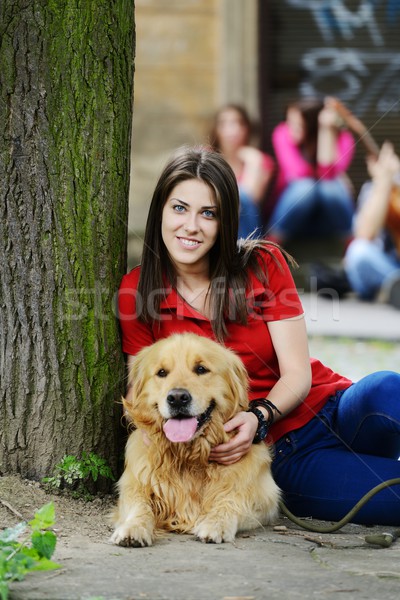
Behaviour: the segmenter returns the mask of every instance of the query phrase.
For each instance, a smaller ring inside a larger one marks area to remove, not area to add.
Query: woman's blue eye
[[[216,216],[215,212],[212,211],[207,209],[208,210],[205,210],[203,214],[208,218],[215,218]]]
[[[185,208],[184,206],[180,205],[174,205],[173,208],[176,212],[184,212]]]

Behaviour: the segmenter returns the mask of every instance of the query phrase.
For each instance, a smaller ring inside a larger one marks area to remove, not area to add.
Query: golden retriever
[[[252,446],[249,452],[233,465],[225,466],[209,461],[210,448],[229,440],[233,433],[227,434],[222,426],[237,413],[248,408],[248,378],[243,363],[233,352],[207,338],[188,333],[176,334],[157,342],[138,353],[129,377],[133,387],[133,403],[124,402],[125,409],[137,428],[129,437],[126,449],[125,470],[118,484],[119,500],[114,516],[115,528],[111,541],[122,546],[151,546],[159,529],[194,534],[201,542],[233,542],[237,531],[252,529],[274,520],[277,515],[280,492],[271,475],[271,456],[267,445],[263,443]]]

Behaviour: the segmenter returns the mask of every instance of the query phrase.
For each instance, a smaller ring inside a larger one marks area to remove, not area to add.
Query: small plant
[[[100,475],[113,481],[115,480],[111,469],[105,460],[92,452],[89,453],[83,452],[81,460],[72,455],[65,455],[61,462],[55,466],[54,476],[44,478],[42,481],[52,488],[63,489],[67,489],[74,493],[74,496],[90,498],[92,497],[88,488],[90,484],[97,481]]]
[[[9,584],[13,581],[22,581],[26,574],[36,571],[50,570],[60,568],[60,565],[50,560],[54,552],[56,544],[56,536],[54,532],[47,530],[55,524],[55,515],[54,504],[50,502],[37,511],[33,519],[27,523],[22,522],[11,528],[7,528],[0,532],[0,600],[8,600]],[[24,533],[28,533],[23,540],[19,540]]]

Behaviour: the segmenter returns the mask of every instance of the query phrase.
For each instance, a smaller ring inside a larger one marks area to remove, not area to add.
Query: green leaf
[[[11,528],[7,528],[0,532],[0,543],[4,542],[5,543],[16,541],[20,536],[26,529],[26,522],[22,522]]]
[[[27,530],[27,523],[20,523],[14,527],[0,532],[0,600],[8,600],[9,592],[9,583],[13,581],[22,581],[29,572],[57,569],[62,566],[50,560],[56,545],[56,536],[54,532],[45,530],[55,523],[54,505],[50,502],[36,512],[34,518],[29,523],[31,528],[28,537],[19,542],[20,535]]]
[[[46,477],[42,479],[42,482],[51,486],[51,487],[60,488],[62,482],[62,478],[60,474],[50,477]]]
[[[92,466],[91,469],[91,474],[94,482],[96,482],[97,481],[99,472],[97,466]]]
[[[115,478],[110,467],[106,465],[103,465],[100,470],[100,474],[107,478],[112,479],[110,480],[115,481]]]
[[[26,572],[40,571],[57,569],[62,566],[52,561],[45,557],[41,556],[36,548],[32,547],[25,547],[21,550],[21,554],[17,556],[21,559],[21,564],[24,560],[27,567]],[[23,558],[20,556],[23,555]]]
[[[41,571],[54,570],[58,569],[62,567],[62,565],[53,561],[49,560],[46,558],[41,558],[30,571]]]
[[[3,581],[0,580],[0,596],[1,600],[8,600],[8,584],[7,584]]]
[[[20,551],[12,557],[12,559],[7,562],[7,571],[3,579],[12,581],[16,580],[19,581],[23,580],[25,576],[34,566],[36,561],[37,555],[35,550],[35,556],[29,555],[29,549],[25,547],[21,547]]]
[[[51,531],[39,532],[41,531],[34,531],[31,537],[33,547],[37,550],[41,558],[44,557],[47,559],[50,559],[54,552],[56,544],[57,539],[55,534]]]
[[[50,502],[42,507],[36,512],[33,520],[28,523],[33,530],[36,531],[50,527],[55,524],[55,510],[53,502]]]

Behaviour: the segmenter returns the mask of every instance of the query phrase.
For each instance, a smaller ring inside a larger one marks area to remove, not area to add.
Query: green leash
[[[359,502],[339,521],[329,526],[322,526],[308,522],[293,515],[281,501],[280,505],[280,509],[284,515],[290,519],[294,523],[302,528],[315,533],[331,533],[338,530],[348,523],[361,508],[377,493],[383,489],[395,485],[400,485],[400,478],[394,478],[381,483],[373,488],[361,498]],[[369,543],[387,547],[400,536],[400,530],[396,530],[390,533],[371,535],[366,536],[365,540]]]
[[[369,535],[365,536],[365,541],[370,544],[377,545],[388,548],[396,539],[400,537],[400,528],[391,532],[385,532],[387,533]]]

